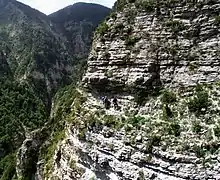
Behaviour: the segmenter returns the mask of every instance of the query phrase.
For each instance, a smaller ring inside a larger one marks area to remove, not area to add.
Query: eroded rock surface
[[[57,149],[53,158],[54,168],[49,179],[57,178],[58,179],[76,179],[85,180],[89,179],[108,180],[127,180],[154,179],[158,180],[167,179],[198,179],[219,179],[219,169],[220,165],[218,148],[212,153],[208,150],[202,155],[202,151],[213,144],[219,147],[218,137],[213,138],[207,135],[211,129],[217,125],[214,123],[210,126],[200,119],[190,116],[186,115],[177,121],[181,128],[181,134],[175,135],[166,130],[175,121],[171,120],[166,120],[162,118],[163,112],[160,111],[160,100],[151,100],[137,112],[137,117],[141,116],[145,117],[145,122],[139,125],[131,124],[127,121],[123,119],[131,115],[125,115],[126,108],[130,112],[135,109],[135,105],[128,97],[120,96],[119,100],[122,110],[117,112],[113,107],[106,111],[100,101],[95,99],[92,95],[89,95],[87,100],[83,106],[84,109],[73,120],[73,126],[71,122],[66,128],[66,138],[57,145]],[[199,120],[203,123],[201,133],[196,133],[192,130],[193,126],[191,119],[194,118],[194,121]],[[182,106],[179,104],[172,108],[172,112],[177,112],[174,108]],[[209,114],[210,118],[219,119],[214,115]],[[76,127],[77,121],[79,119],[80,125]],[[95,123],[91,122],[95,116]],[[183,108],[182,111],[187,111],[187,108]],[[61,155],[57,161],[58,154]]]
[[[173,179],[220,179],[219,174],[220,163],[219,158],[220,137],[219,114],[220,110],[219,105],[219,79],[220,39],[218,18],[220,9],[220,1],[184,1],[173,1],[168,4],[163,2],[150,10],[142,10],[135,7],[134,3],[127,4],[123,11],[119,11],[114,14],[97,30],[88,62],[88,68],[83,78],[83,86],[91,90],[82,106],[75,102],[71,103],[71,112],[66,118],[66,138],[58,144],[53,157],[53,170],[48,179],[82,179],[114,180]],[[121,110],[105,109],[99,98],[105,96],[111,100],[116,94]],[[141,97],[136,97],[138,90],[153,89],[153,94],[149,95],[145,90]],[[156,92],[156,87],[165,88],[165,92]],[[86,93],[83,89],[80,93]]]
[[[200,83],[210,83],[218,81],[220,77],[219,68],[220,51],[219,50],[220,44],[219,25],[216,21],[217,14],[220,10],[220,1],[217,0],[210,3],[205,1],[191,3],[184,0],[179,3],[175,3],[172,5],[158,5],[157,9],[151,12],[137,10],[134,5],[130,5],[121,12],[116,13],[115,19],[111,18],[105,23],[109,28],[105,31],[103,36],[97,34],[95,39],[88,63],[88,69],[83,81],[92,86],[100,88],[104,84],[113,89],[118,88],[125,89],[131,87],[137,87],[148,88],[152,86],[164,85],[169,87],[190,86]]]

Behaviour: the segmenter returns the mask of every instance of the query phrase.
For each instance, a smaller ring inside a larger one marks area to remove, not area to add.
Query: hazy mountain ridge
[[[63,35],[67,38],[70,44],[72,50],[75,55],[79,56],[83,56],[87,55],[90,49],[92,41],[93,32],[100,22],[102,22],[105,17],[110,13],[110,9],[106,7],[97,4],[77,3],[75,4],[67,7],[49,15],[49,16],[54,23],[58,25],[58,26],[62,31]]]

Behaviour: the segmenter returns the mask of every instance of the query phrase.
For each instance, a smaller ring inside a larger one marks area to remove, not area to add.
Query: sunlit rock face
[[[70,113],[64,119],[65,125],[65,137],[56,144],[56,149],[53,155],[51,170],[47,179],[112,180],[141,180],[146,179],[165,180],[175,180],[190,179],[194,180],[207,179],[219,179],[219,156],[220,138],[219,114],[220,110],[218,98],[220,94],[219,81],[220,75],[219,70],[220,48],[219,21],[220,1],[202,1],[194,2],[182,0],[169,2],[165,1],[158,3],[147,1],[149,3],[141,6],[136,3],[125,4],[122,10],[114,12],[106,21],[100,25],[96,32],[88,61],[88,67],[83,77],[83,88],[78,91],[87,97],[83,104],[79,104],[79,101],[72,100],[69,109]],[[117,96],[120,109],[115,109],[112,104],[110,109],[106,109],[100,97],[107,96],[112,103],[112,96]],[[156,92],[157,87],[165,91]],[[152,94],[146,94],[151,89]]]
[[[150,11],[142,10],[135,8],[134,5],[127,5],[123,11],[116,14],[105,23],[107,27],[101,36],[97,33],[94,41],[93,46],[88,63],[88,69],[83,81],[90,86],[102,87],[103,84],[113,88],[119,87],[123,89],[131,87],[136,87],[147,88],[160,85],[172,87],[185,86],[192,86],[198,83],[210,83],[218,81],[220,77],[219,70],[220,46],[219,23],[219,18],[218,13],[220,9],[220,1],[190,3],[186,1],[181,2],[168,5],[163,4]]]

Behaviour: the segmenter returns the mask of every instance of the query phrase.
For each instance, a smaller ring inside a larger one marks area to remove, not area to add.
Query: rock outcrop
[[[48,137],[48,133],[46,128],[41,128],[43,129],[36,130],[26,135],[26,139],[23,143],[21,147],[18,151],[17,156],[17,163],[16,170],[18,178],[25,179],[33,179],[36,169],[36,165],[38,158],[39,150],[43,143],[46,139]]]
[[[62,141],[58,143],[53,159],[53,168],[52,173],[49,179],[55,178],[68,180],[72,179],[89,180],[87,179],[108,180],[135,180],[154,179],[158,180],[171,179],[175,180],[190,179],[194,180],[209,179],[219,179],[219,167],[220,165],[218,148],[220,144],[216,138],[212,139],[207,133],[211,127],[207,128],[200,118],[203,130],[198,134],[192,130],[193,125],[184,125],[184,123],[190,123],[190,117],[185,116],[178,120],[163,120],[162,116],[163,112],[160,111],[160,100],[150,100],[147,105],[141,108],[137,117],[139,119],[141,115],[144,122],[138,121],[138,125],[134,123],[134,116],[125,113],[125,108],[132,114],[132,111],[137,110],[134,103],[129,97],[121,96],[120,101],[123,111],[117,111],[112,108],[106,111],[100,101],[95,100],[97,98],[88,93],[88,99],[82,106],[81,113],[75,116],[71,116],[66,120],[69,122],[66,128],[66,138]],[[175,121],[181,126],[180,131],[181,135],[176,135],[172,133],[170,128]],[[208,147],[212,147],[215,153],[211,153],[210,148],[207,152]],[[57,162],[57,158],[59,153],[59,159]],[[173,108],[173,112],[177,112]],[[211,126],[215,126],[214,122]]]
[[[79,90],[83,94],[87,94],[87,100],[81,104],[73,99],[67,115],[63,119],[66,123],[65,129],[66,135],[64,139],[58,143],[52,159],[53,164],[51,174],[45,179],[76,179],[85,180],[89,179],[108,180],[179,179],[190,179],[194,180],[213,179],[219,179],[219,169],[220,165],[219,154],[220,141],[219,106],[219,99],[220,91],[219,84],[220,76],[219,72],[220,44],[219,21],[220,1],[191,1],[185,0],[181,1],[128,1],[118,0],[117,5],[117,11],[111,14],[108,20],[99,26],[96,33],[88,62],[88,68],[83,78],[83,86],[92,90],[90,92]],[[113,95],[117,97],[119,105],[117,109],[111,105],[110,109],[106,109],[100,100],[100,96],[107,96],[111,103]],[[124,7],[119,8],[121,2]]]
[[[165,1],[158,3],[149,1],[148,9],[143,10],[139,9],[133,4],[128,4],[123,11],[115,13],[102,27],[102,34],[97,33],[93,43],[92,50],[88,62],[88,70],[83,81],[92,86],[102,86],[104,83],[107,87],[111,86],[112,88],[119,87],[123,89],[134,87],[149,88],[147,87],[161,85],[170,87],[191,86],[201,83],[210,83],[218,81],[220,77],[219,70],[220,48],[219,21],[220,1],[187,1],[175,1],[169,2]]]

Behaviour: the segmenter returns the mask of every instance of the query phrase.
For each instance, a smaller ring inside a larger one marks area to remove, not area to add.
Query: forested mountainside
[[[190,179],[194,180],[213,179],[219,179],[220,130],[219,101],[220,92],[219,83],[220,35],[219,31],[220,19],[220,0],[213,0],[196,1],[192,0],[166,0],[162,1],[142,0],[118,0],[111,15],[97,28],[88,60],[86,72],[83,77],[81,86],[75,89],[69,87],[57,98],[58,102],[53,108],[53,116],[63,126],[51,136],[51,140],[47,145],[47,154],[42,148],[37,174],[37,179],[75,179],[86,180],[90,179],[105,180],[132,180],[155,179],[160,180],[168,179],[177,180]],[[118,105],[112,103],[113,97],[117,97]],[[105,96],[109,98],[103,103],[100,99]]]
[[[91,46],[92,40],[92,36],[95,29],[102,20],[109,14],[110,10],[109,8],[100,5],[94,4],[80,3],[76,3],[76,4],[69,6],[54,13],[50,15],[49,16],[52,21],[62,30],[63,34],[68,40],[73,53],[80,57],[87,55],[85,56],[87,56],[89,52]]]
[[[69,80],[74,61],[71,54],[67,49],[65,40],[55,28],[55,26],[46,15],[14,0],[1,0],[0,9],[1,14],[0,19],[1,26],[0,27],[1,40],[0,42],[1,52],[4,56],[15,79],[21,82],[27,80],[31,80],[42,99],[48,104],[51,100],[51,96],[56,88],[64,82]]]
[[[23,179],[31,179],[36,168],[36,163],[38,156],[37,149],[41,141],[45,140],[46,136],[45,133],[50,133],[51,122],[50,118],[50,114],[53,98],[57,91],[62,87],[69,84],[74,85],[83,72],[83,67],[87,54],[80,49],[76,52],[73,52],[69,45],[69,41],[57,24],[52,21],[50,17],[30,7],[15,0],[0,0],[0,180]],[[18,177],[16,171],[16,155],[24,140],[27,144],[34,133],[39,140],[35,145],[36,151],[31,151],[29,155],[33,158],[27,164],[27,170],[24,177]],[[104,7],[97,5],[96,14],[99,17],[99,9],[102,16],[99,20],[104,19],[103,8],[107,15],[109,11]],[[46,129],[44,134],[37,134],[45,125]],[[92,33],[90,28],[88,27],[90,34],[86,33],[86,36],[91,39]],[[91,44],[89,40],[85,39],[86,44],[88,49]],[[87,22],[97,24],[97,20]],[[86,32],[87,27],[83,28]],[[77,19],[77,14],[74,15]],[[80,20],[77,21],[80,25]],[[59,18],[58,14],[56,17]]]

